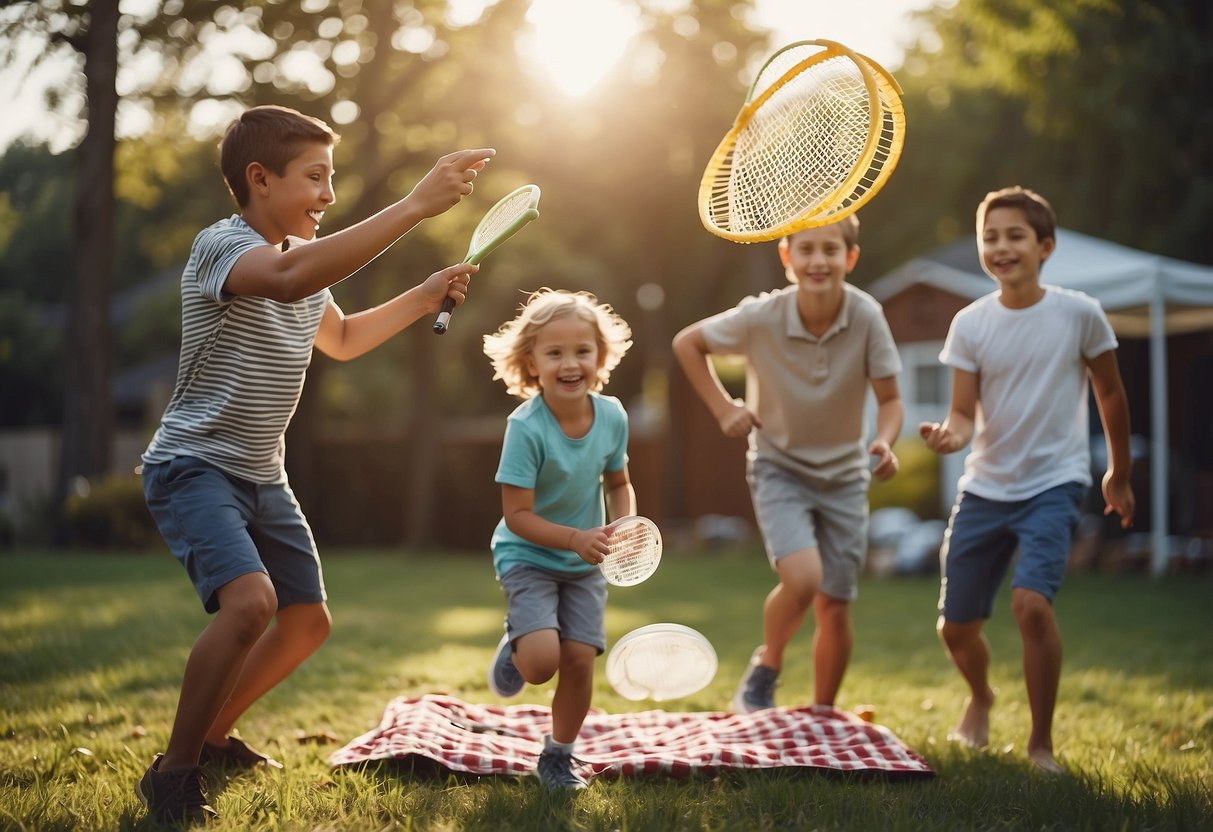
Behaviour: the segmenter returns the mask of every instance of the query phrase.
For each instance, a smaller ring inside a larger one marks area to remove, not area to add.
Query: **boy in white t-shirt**
[[[1063,770],[1053,755],[1051,728],[1060,675],[1062,643],[1052,604],[1065,572],[1070,543],[1084,495],[1091,484],[1088,432],[1087,379],[1091,379],[1108,447],[1109,467],[1101,482],[1107,513],[1118,512],[1123,527],[1132,525],[1135,499],[1130,486],[1129,419],[1125,394],[1115,355],[1117,340],[1098,302],[1082,293],[1040,284],[1040,269],[1055,248],[1055,217],[1049,202],[1030,190],[1014,186],[988,194],[976,210],[976,231],[982,267],[1000,287],[956,314],[940,357],[953,371],[953,397],[945,422],[920,424],[920,435],[936,453],[958,452],[972,441],[941,553],[942,577],[937,628],[948,654],[971,689],[966,709],[951,739],[979,748],[988,744],[989,714],[996,695],[988,680],[989,647],[981,628],[992,612],[994,597],[1018,547],[1019,555],[1012,578],[1012,608],[1023,640],[1023,663],[1032,723],[1027,753],[1034,766],[1053,774]]]

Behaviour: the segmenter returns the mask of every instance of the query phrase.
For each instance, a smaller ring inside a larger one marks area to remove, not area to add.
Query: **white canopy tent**
[[[1166,336],[1213,329],[1213,268],[1144,252],[1065,229],[1057,229],[1057,248],[1042,270],[1042,282],[1082,291],[1099,300],[1118,336],[1149,338],[1151,420],[1153,427],[1150,456],[1152,569],[1156,575],[1166,570],[1168,556],[1169,456]],[[872,284],[868,289],[881,301],[916,283],[925,283],[972,300],[994,291],[993,281],[981,270],[975,240],[950,245],[932,254],[909,261]]]

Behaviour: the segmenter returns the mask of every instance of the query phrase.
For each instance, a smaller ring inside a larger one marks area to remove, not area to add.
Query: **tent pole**
[[[1152,572],[1155,576],[1164,575],[1168,567],[1169,553],[1167,546],[1168,532],[1168,479],[1169,457],[1167,355],[1166,334],[1165,301],[1162,291],[1162,280],[1155,280],[1150,307],[1150,387],[1152,432],[1153,436],[1150,455],[1151,469],[1151,528]]]

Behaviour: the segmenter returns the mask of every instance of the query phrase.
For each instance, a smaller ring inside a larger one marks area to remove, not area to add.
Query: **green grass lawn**
[[[879,721],[929,761],[937,778],[902,782],[783,772],[730,772],[715,778],[601,782],[575,797],[548,795],[533,778],[491,778],[474,782],[413,776],[387,766],[335,771],[327,762],[330,752],[376,725],[389,699],[445,691],[474,703],[496,702],[485,682],[485,670],[501,631],[504,604],[486,553],[417,555],[400,552],[328,552],[325,565],[335,632],[317,655],[249,712],[239,726],[242,736],[286,762],[287,771],[246,773],[220,785],[213,802],[224,818],[211,828],[227,830],[410,830],[1053,829],[1128,830],[1213,829],[1213,578],[1071,577],[1057,603],[1066,652],[1054,737],[1059,757],[1072,774],[1050,778],[1031,771],[1022,752],[1029,727],[1017,636],[1004,593],[987,630],[994,651],[993,681],[1001,690],[987,752],[968,752],[945,741],[961,709],[965,690],[933,634],[937,582],[928,578],[866,580],[855,607],[856,647],[839,706],[872,705]],[[26,553],[0,556],[0,829],[139,829],[148,827],[133,785],[166,741],[186,654],[206,619],[182,571],[167,555],[102,556]],[[606,619],[610,640],[644,624],[669,620],[699,629],[715,644],[721,668],[713,684],[690,698],[660,705],[668,710],[723,710],[760,633],[759,605],[774,580],[760,552],[670,553],[656,576],[638,587],[613,589]],[[811,694],[810,625],[793,644],[778,693],[782,704],[805,704]],[[600,663],[594,705],[611,712],[651,709],[655,704],[620,699],[602,677]],[[522,701],[549,703],[552,685],[527,688]]]

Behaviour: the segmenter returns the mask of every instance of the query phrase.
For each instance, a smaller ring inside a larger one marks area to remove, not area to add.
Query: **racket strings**
[[[877,81],[878,95],[881,108],[881,122],[876,137],[874,152],[866,169],[854,184],[850,194],[843,198],[836,207],[823,211],[822,217],[843,215],[857,209],[877,192],[895,168],[900,157],[905,135],[905,118],[903,104],[896,90],[883,74],[869,63],[868,65]]]
[[[532,207],[533,197],[531,191],[521,191],[500,204],[484,216],[474,231],[471,243],[470,250],[475,251],[506,229]]]
[[[742,242],[769,240],[800,229],[834,222],[857,209],[879,191],[897,163],[904,141],[905,117],[896,83],[873,61],[836,45],[823,53],[819,47],[826,42],[804,42],[777,52],[760,71],[741,114],[709,163],[700,186],[700,211],[706,228],[720,236]]]
[[[651,572],[654,561],[660,557],[660,543],[651,529],[646,525],[637,523],[617,529],[610,538],[610,549],[603,566],[610,579],[616,582],[627,582]]]
[[[808,67],[771,94],[736,135],[729,157],[714,180],[710,200],[710,213],[723,228],[743,234],[784,225],[816,211],[833,198],[860,164],[867,167],[864,157],[870,150],[869,132],[871,113],[867,87],[860,69],[847,57],[836,57]]]

